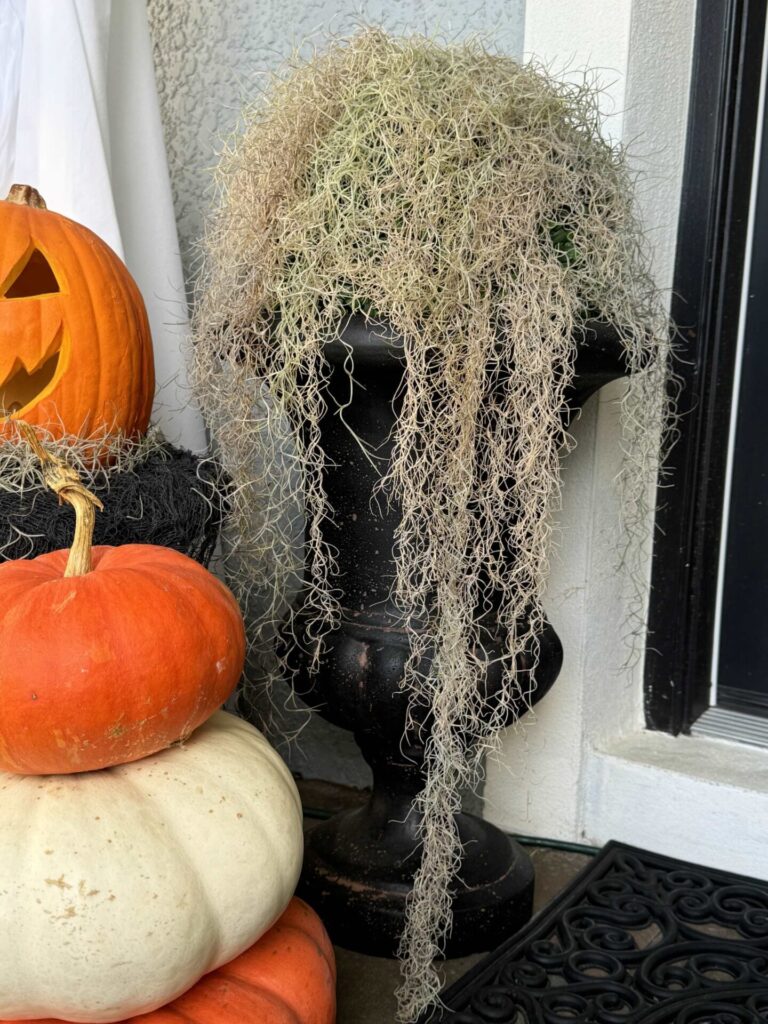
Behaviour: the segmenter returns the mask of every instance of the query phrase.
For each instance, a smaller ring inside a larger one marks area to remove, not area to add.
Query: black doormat
[[[443,993],[444,1010],[431,1019],[442,1024],[751,1024],[768,1021],[768,883],[676,860],[618,843],[610,843],[561,895],[526,926]]]

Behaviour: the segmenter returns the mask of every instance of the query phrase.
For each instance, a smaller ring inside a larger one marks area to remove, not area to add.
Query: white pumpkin
[[[219,711],[184,744],[137,762],[79,775],[21,776],[0,773],[0,1019],[50,1017],[83,1022],[111,1022],[155,1009],[182,994],[203,975],[239,955],[273,924],[290,900],[298,878],[302,856],[302,813],[295,784],[281,759],[256,729],[231,715]]]

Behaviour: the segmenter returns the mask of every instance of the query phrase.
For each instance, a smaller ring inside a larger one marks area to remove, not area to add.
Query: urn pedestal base
[[[337,628],[326,637],[322,672],[316,677],[309,672],[298,647],[289,656],[296,693],[336,725],[351,729],[374,778],[371,797],[362,808],[343,812],[307,831],[304,864],[298,892],[320,915],[335,944],[369,955],[395,956],[404,927],[407,899],[422,858],[420,823],[414,801],[424,787],[426,755],[423,739],[430,730],[430,718],[415,719],[407,729],[409,696],[399,686],[409,654],[409,636],[395,615],[380,610],[376,615],[346,614]],[[527,923],[532,911],[534,873],[530,859],[520,846],[492,824],[471,814],[454,815],[462,848],[462,864],[453,889],[453,927],[444,954],[450,958],[492,949]],[[562,646],[552,626],[545,622],[538,643],[537,696],[543,695],[557,678],[562,662]],[[481,654],[489,661],[484,683],[486,697],[492,700],[501,684],[502,639],[489,631]],[[532,655],[526,651],[518,657],[519,678],[524,681],[532,671]]]
[[[310,829],[298,894],[319,913],[335,944],[368,955],[394,957],[404,925],[406,898],[410,890],[420,851],[407,820],[382,817],[374,796],[366,807],[339,815]],[[531,860],[519,845],[494,826],[472,815],[461,813],[456,818],[465,851],[459,879],[454,887],[452,932],[445,949],[446,958],[463,956],[493,948],[522,927],[532,915],[534,876]]]
[[[367,955],[395,956],[404,927],[407,898],[423,856],[418,814],[413,804],[424,786],[426,755],[423,739],[431,729],[429,717],[414,720],[408,729],[408,696],[399,686],[409,654],[409,635],[394,615],[382,610],[375,615],[347,613],[338,627],[326,637],[322,673],[312,676],[296,647],[289,658],[297,694],[336,724],[351,730],[373,774],[372,794],[365,807],[341,813],[309,830],[306,837],[304,864],[298,892],[319,914],[336,944]],[[450,958],[492,949],[527,923],[532,911],[534,872],[529,856],[499,828],[469,813],[454,816],[462,847],[462,866],[453,888],[453,927],[444,954]],[[562,664],[562,646],[552,626],[546,621],[538,638],[537,697],[544,695],[555,680]],[[481,654],[489,661],[484,683],[486,698],[493,699],[502,682],[500,655],[504,640],[488,630]],[[527,650],[517,658],[521,682],[530,675],[534,658]]]

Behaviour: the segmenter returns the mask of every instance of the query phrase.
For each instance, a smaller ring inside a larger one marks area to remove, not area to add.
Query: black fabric
[[[130,470],[110,473],[108,483],[92,487],[104,504],[104,510],[97,513],[94,540],[96,544],[150,543],[177,549],[207,566],[215,547],[222,521],[228,510],[227,489],[223,484],[221,468],[209,458],[200,459],[188,451],[165,444],[150,452],[145,459]],[[53,493],[41,486],[27,489],[23,495],[0,489],[0,561],[30,557],[70,546],[73,537],[74,517],[71,508],[59,504]]]

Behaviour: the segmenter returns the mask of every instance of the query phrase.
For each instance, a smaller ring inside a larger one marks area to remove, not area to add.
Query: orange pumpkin
[[[334,1024],[336,1017],[335,964],[332,946],[320,919],[302,900],[294,898],[278,922],[246,952],[229,964],[206,976],[184,995],[164,1008],[129,1019],[131,1024],[257,1024]],[[48,1019],[37,1024],[59,1024]],[[20,1020],[9,1024],[24,1024]]]
[[[0,438],[13,436],[9,416],[16,415],[58,437],[69,434],[87,438],[119,433],[134,436],[143,433],[148,426],[154,390],[154,374],[152,344],[145,307],[137,286],[119,257],[88,228],[48,210],[37,192],[28,186],[13,185],[7,200],[0,202]]]
[[[98,499],[81,485],[75,472],[40,449],[30,427],[24,428],[42,459],[47,484],[77,510],[73,549],[0,564],[0,769],[21,774],[52,774],[94,770],[143,758],[187,736],[223,703],[239,679],[245,659],[245,631],[237,602],[229,590],[207,570],[186,555],[153,544],[90,548]]]

